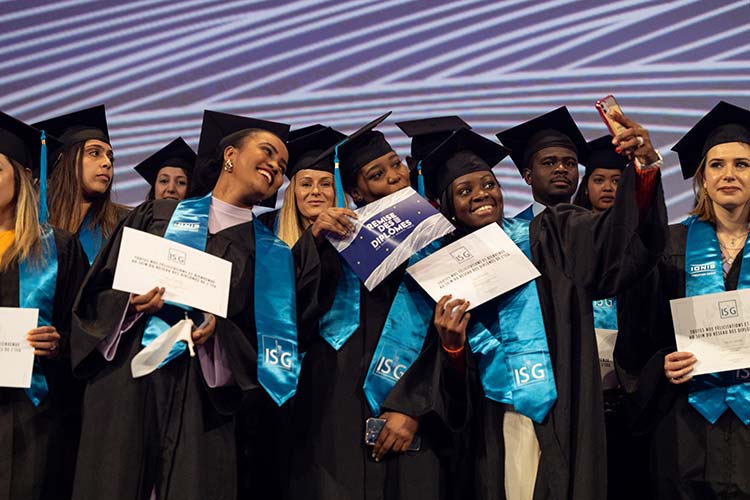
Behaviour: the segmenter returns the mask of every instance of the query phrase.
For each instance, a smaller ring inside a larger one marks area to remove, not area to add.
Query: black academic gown
[[[265,397],[256,380],[256,338],[253,301],[255,242],[252,222],[238,225],[209,236],[206,251],[233,263],[227,320],[217,317],[214,336],[222,341],[235,383],[228,387],[209,389],[205,383],[198,359],[184,353],[150,375],[137,379],[132,379],[130,362],[141,349],[141,337],[147,321],[144,316],[128,331],[123,334],[114,359],[108,363],[95,347],[118,326],[128,303],[128,293],[111,290],[123,225],[160,235],[164,233],[177,202],[162,200],[146,203],[135,209],[123,222],[99,255],[83,287],[74,309],[72,347],[73,372],[87,381],[83,407],[83,428],[74,487],[74,499],[148,499],[154,487],[157,499],[234,499],[237,494],[237,463],[234,414],[242,407],[252,406],[255,399]]]
[[[371,447],[364,445],[365,421],[372,416],[362,388],[389,309],[405,273],[404,264],[370,293],[361,283],[359,311],[352,306],[352,314],[358,314],[360,326],[337,352],[317,333],[317,318],[332,305],[337,281],[341,274],[340,262],[332,246],[326,243],[317,246],[308,229],[293,249],[298,267],[298,308],[301,350],[306,350],[297,395],[294,402],[292,465],[289,498],[311,500],[371,500],[436,499],[451,498],[453,486],[450,479],[451,458],[456,452],[453,434],[450,430],[448,408],[457,406],[445,401],[451,384],[467,384],[466,377],[453,376],[447,359],[438,348],[434,332],[429,332],[422,355],[400,379],[382,406],[384,412],[391,410],[407,414],[420,420],[421,452],[388,455],[379,464],[371,458]]]
[[[13,500],[62,499],[70,498],[80,421],[81,384],[73,379],[70,368],[69,332],[74,299],[88,269],[88,261],[76,238],[62,230],[53,230],[58,257],[58,270],[52,324],[61,336],[59,359],[40,358],[50,392],[37,408],[33,405],[22,389],[0,388],[0,498]],[[7,307],[19,307],[19,273],[17,264],[0,274],[0,305]]]
[[[659,180],[648,210],[641,219],[635,197],[635,174],[631,167],[625,170],[619,186],[615,206],[599,215],[579,207],[566,204],[549,207],[532,220],[530,227],[530,245],[533,263],[541,273],[537,285],[557,391],[557,401],[541,424],[534,424],[541,454],[534,499],[600,500],[607,497],[606,443],[599,361],[593,322],[592,299],[611,297],[628,288],[655,265],[665,245],[666,212]],[[476,482],[477,498],[484,500],[504,499],[503,405],[481,396],[477,402]]]
[[[657,268],[623,298],[623,306],[632,313],[621,315],[620,331],[615,351],[616,368],[623,386],[636,404],[638,410],[633,419],[637,428],[651,436],[651,479],[654,498],[665,499],[750,499],[750,430],[728,409],[713,426],[688,403],[688,384],[674,385],[669,383],[664,374],[664,356],[676,350],[669,300],[685,297],[685,255],[687,228],[681,224],[670,226],[668,247]],[[726,290],[737,289],[742,258],[737,258],[724,281]]]

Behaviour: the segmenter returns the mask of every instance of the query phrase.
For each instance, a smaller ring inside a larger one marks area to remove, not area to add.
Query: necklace
[[[719,239],[719,245],[723,248],[733,250],[737,250],[743,247],[746,239],[750,230],[749,229],[739,235],[726,236],[729,240],[729,244],[722,243],[721,238],[719,233],[717,231],[717,239]]]

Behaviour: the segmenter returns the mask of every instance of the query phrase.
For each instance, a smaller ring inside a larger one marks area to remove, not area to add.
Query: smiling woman
[[[251,207],[273,196],[281,185],[288,158],[285,142],[288,125],[221,113],[205,111],[192,193],[199,194],[180,201],[162,199],[146,202],[132,211],[122,224],[173,241],[177,240],[232,263],[226,319],[194,311],[188,313],[198,326],[191,332],[197,355],[192,358],[184,348],[175,350],[155,371],[134,380],[130,368],[133,358],[187,312],[161,299],[169,284],[156,282],[151,292],[134,296],[111,289],[123,233],[119,228],[103,249],[82,289],[74,314],[76,326],[73,335],[72,362],[74,373],[86,381],[83,422],[73,499],[177,498],[191,500],[211,498],[247,498],[244,481],[258,485],[261,467],[271,464],[268,427],[259,430],[258,421],[273,422],[273,409],[295,394],[297,366],[294,267],[290,250],[255,219]],[[128,449],[126,454],[100,452],[104,449]]]

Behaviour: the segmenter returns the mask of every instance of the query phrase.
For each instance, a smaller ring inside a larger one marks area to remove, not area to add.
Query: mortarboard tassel
[[[340,164],[338,150],[341,143],[336,145],[334,149],[334,172],[335,182],[337,201],[337,206],[340,208],[346,208],[346,202],[344,190],[339,166]]]
[[[420,196],[425,197],[426,197],[425,193],[425,189],[424,180],[422,172],[422,160],[420,160],[417,164],[416,169],[417,167],[418,175],[418,192]]]
[[[47,191],[47,154],[46,135],[43,129],[41,132],[41,145],[40,168],[39,183],[40,187],[39,200],[39,213],[38,215],[40,224],[47,224],[48,220]]]

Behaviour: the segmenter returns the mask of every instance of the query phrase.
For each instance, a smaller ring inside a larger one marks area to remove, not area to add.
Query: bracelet
[[[660,169],[663,165],[663,158],[659,150],[655,150],[657,156],[657,160],[647,165],[642,165],[641,166],[640,161],[636,160],[637,166],[642,170],[647,170],[653,168],[659,167]]]
[[[462,354],[464,350],[464,346],[463,345],[458,348],[454,349],[451,349],[447,347],[443,344],[441,343],[442,348],[450,358],[454,358],[458,357]]]

